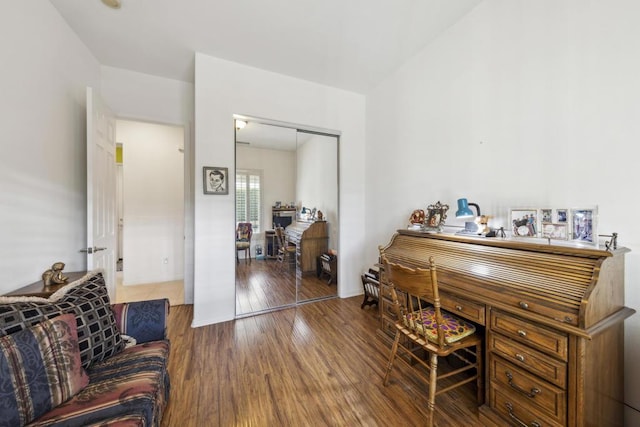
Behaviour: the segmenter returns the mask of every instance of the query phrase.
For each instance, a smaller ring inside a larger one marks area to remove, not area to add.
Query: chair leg
[[[387,386],[389,377],[392,370],[398,347],[400,338],[400,333],[401,332],[397,331],[395,337],[391,352],[388,363],[383,383],[384,386]]]
[[[434,423],[435,401],[436,388],[437,384],[437,378],[438,356],[433,352],[430,357],[430,374],[429,385],[428,408],[428,426],[432,427]]]
[[[236,250],[236,261],[238,265],[239,263],[239,259],[238,250]]]
[[[245,257],[248,257],[249,263],[250,264],[251,264],[250,249],[246,249],[248,250],[245,250]]]
[[[482,355],[482,342],[476,346],[476,360],[477,366],[476,366],[478,378],[477,379],[477,399],[478,407],[484,403],[484,385],[483,381],[484,377]]]

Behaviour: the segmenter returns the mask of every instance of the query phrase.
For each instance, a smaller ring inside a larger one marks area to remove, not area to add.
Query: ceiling
[[[236,129],[236,143],[251,148],[258,148],[285,151],[296,151],[297,148],[312,138],[313,135],[305,132],[299,132],[294,128],[278,125],[263,123],[256,121],[247,121],[246,127],[240,129]]]
[[[252,148],[263,148],[280,150],[285,151],[296,151],[297,133],[296,129],[271,125],[250,121],[241,129],[236,129],[236,143]]]
[[[99,0],[49,0],[101,64],[193,83],[194,73],[194,51],[239,63],[322,84],[364,94],[483,0],[178,0],[122,0],[122,7],[117,10],[108,8]]]

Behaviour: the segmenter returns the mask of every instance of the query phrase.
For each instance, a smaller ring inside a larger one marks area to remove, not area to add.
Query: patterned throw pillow
[[[21,297],[0,297],[0,336],[8,335],[23,330],[44,320],[53,318],[66,313],[73,313],[76,317],[79,348],[83,367],[88,368],[91,364],[112,356],[122,351],[124,345],[116,324],[102,272],[96,271],[88,274],[84,277],[62,288],[48,299]]]
[[[75,318],[74,314],[66,314],[40,323],[32,327],[4,337],[0,337],[0,397],[0,426],[23,426],[66,401],[88,385],[89,379],[81,365]]]
[[[134,337],[138,344],[153,341],[166,339],[167,333],[166,329],[169,304],[167,299],[157,299],[155,300],[140,301],[123,304],[114,304],[112,307],[118,328],[121,333]]]

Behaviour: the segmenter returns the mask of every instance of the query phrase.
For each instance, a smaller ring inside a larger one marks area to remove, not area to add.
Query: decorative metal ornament
[[[63,275],[62,271],[66,265],[62,262],[57,262],[52,265],[51,269],[46,270],[42,275],[42,279],[45,286],[55,285],[59,284],[63,284],[67,282],[68,277]]]

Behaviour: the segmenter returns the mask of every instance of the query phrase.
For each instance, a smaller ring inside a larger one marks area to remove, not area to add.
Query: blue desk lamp
[[[456,212],[456,218],[465,219],[470,218],[474,219],[481,216],[479,205],[475,203],[469,203],[466,198],[462,198],[457,200],[458,209]],[[466,234],[476,234],[480,233],[478,224],[474,221],[466,221],[464,231],[461,233]],[[476,207],[477,214],[475,216],[470,206]]]

